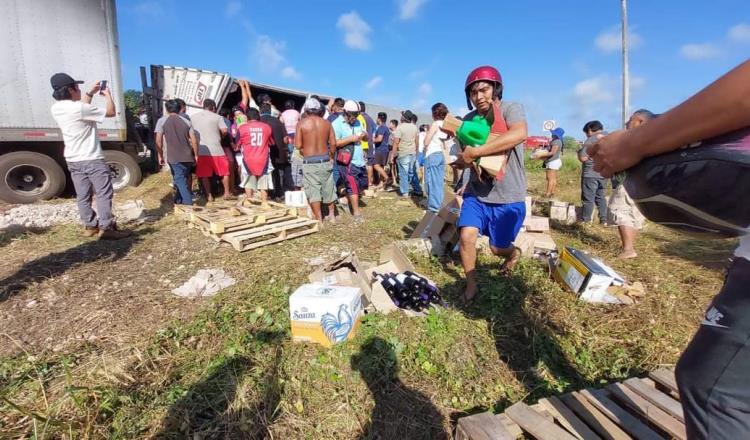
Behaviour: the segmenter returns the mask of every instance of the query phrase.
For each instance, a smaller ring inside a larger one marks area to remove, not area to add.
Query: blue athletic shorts
[[[493,204],[481,202],[473,194],[465,194],[457,227],[474,227],[478,229],[480,234],[489,237],[490,245],[497,248],[508,248],[515,239],[523,223],[525,216],[525,202],[520,202],[505,204]]]

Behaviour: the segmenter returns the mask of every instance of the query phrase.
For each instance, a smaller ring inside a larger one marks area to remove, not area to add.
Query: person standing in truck
[[[50,79],[55,101],[51,108],[51,112],[62,133],[64,144],[64,156],[74,185],[79,213],[84,226],[83,235],[90,238],[96,235],[101,239],[120,239],[129,236],[129,232],[119,230],[112,212],[113,187],[111,171],[106,162],[97,131],[97,124],[104,122],[105,118],[116,116],[115,104],[108,88],[102,89],[98,81],[83,97],[79,85],[84,82],[75,80],[69,75],[64,73],[56,73]],[[96,92],[104,97],[106,108],[97,107],[90,103]],[[92,210],[92,198],[96,194],[97,211]]]

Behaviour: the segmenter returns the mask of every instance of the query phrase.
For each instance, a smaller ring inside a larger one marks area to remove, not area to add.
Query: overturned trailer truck
[[[163,114],[164,108],[163,104],[166,100],[180,98],[186,102],[188,115],[202,110],[204,99],[215,100],[219,109],[230,109],[241,101],[241,92],[238,82],[239,78],[234,78],[230,74],[192,68],[152,65],[149,73],[145,67],[141,67],[141,79],[152,127],[155,126],[154,122]],[[251,92],[254,98],[263,93],[268,94],[276,108],[283,111],[286,100],[293,100],[297,109],[301,108],[307,98],[313,94],[320,96],[324,104],[332,99],[331,95],[296,90],[251,82]],[[400,109],[365,102],[367,112],[374,120],[378,112],[385,112],[389,119],[400,119]],[[431,117],[424,113],[417,113],[419,123],[431,123]],[[148,84],[148,73],[152,83]]]

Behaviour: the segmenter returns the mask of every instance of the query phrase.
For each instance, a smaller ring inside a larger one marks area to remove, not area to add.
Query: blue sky
[[[470,7],[449,0],[387,0],[378,2],[217,0],[117,0],[118,19],[125,88],[140,88],[138,66],[153,64],[177,65],[226,72],[249,80],[405,108],[425,110],[438,101],[446,103],[454,114],[467,110],[462,88],[467,73],[477,65],[494,64],[504,76],[505,99],[521,102],[526,108],[530,134],[542,134],[542,120],[555,119],[568,133],[581,138],[580,128],[589,119],[600,119],[609,129],[620,126],[620,2],[616,0],[590,0],[509,2],[504,0],[472,2]],[[642,107],[660,113],[692,94],[750,56],[750,0],[697,1],[693,0],[629,0],[631,43],[631,110]]]

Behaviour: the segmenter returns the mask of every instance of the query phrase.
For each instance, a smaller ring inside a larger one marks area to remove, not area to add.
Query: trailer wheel
[[[40,153],[25,151],[6,153],[0,157],[0,200],[12,203],[32,203],[37,201],[50,199],[61,194],[65,187],[66,181],[66,175],[60,164],[50,157]]]
[[[128,154],[121,151],[113,150],[104,150],[105,160],[112,172],[113,190],[118,191],[128,186],[136,186],[142,181],[142,173],[139,164]]]

